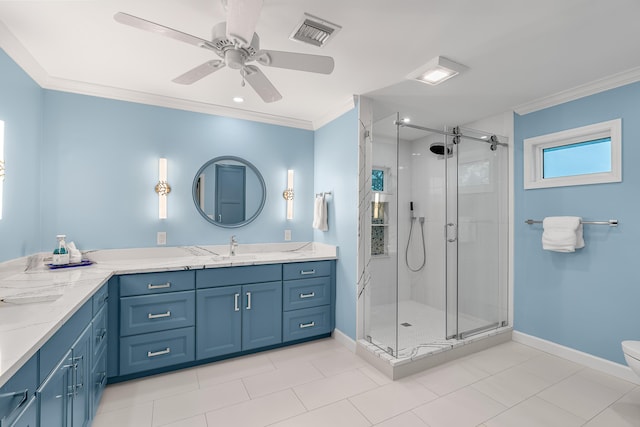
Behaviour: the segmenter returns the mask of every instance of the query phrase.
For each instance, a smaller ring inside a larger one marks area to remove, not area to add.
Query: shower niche
[[[408,375],[471,351],[474,346],[479,349],[510,339],[511,328],[508,323],[508,138],[466,127],[448,127],[440,131],[400,121],[401,114],[396,114],[373,122],[370,137],[361,137],[361,159],[371,179],[360,186],[360,198],[371,203],[361,203],[360,221],[368,223],[360,237],[359,252],[361,263],[358,288],[358,352],[394,379]]]

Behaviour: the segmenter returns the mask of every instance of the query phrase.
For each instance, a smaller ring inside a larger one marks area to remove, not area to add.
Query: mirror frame
[[[235,156],[220,156],[207,161],[196,173],[192,186],[192,194],[195,207],[200,215],[209,222],[217,226],[225,228],[237,228],[248,224],[257,218],[262,211],[266,201],[267,193],[265,182],[259,170],[250,162],[242,158]],[[217,162],[230,160],[240,163],[250,168],[255,173],[262,188],[262,200],[256,212],[250,217],[240,222],[232,224],[222,224],[209,217],[200,207],[197,192],[198,179],[207,167]]]

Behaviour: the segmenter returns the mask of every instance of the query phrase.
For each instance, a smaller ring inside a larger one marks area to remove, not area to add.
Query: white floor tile
[[[587,423],[584,427],[623,427],[640,426],[640,388],[636,388],[614,403]]]
[[[515,342],[511,341],[468,356],[460,360],[465,361],[491,374],[495,374],[504,370],[522,363],[532,358],[543,354],[543,352]]]
[[[420,384],[414,381],[404,381],[400,380],[353,397],[349,399],[368,420],[375,424],[391,418],[437,398],[438,396]]]
[[[357,369],[371,379],[379,385],[384,385],[394,382],[391,379],[375,368],[369,365],[367,365]]]
[[[168,424],[162,425],[162,427],[208,427],[207,421],[205,415],[202,414],[197,416],[181,420]]]
[[[580,426],[584,423],[583,419],[550,403],[536,397],[532,397],[493,418],[485,423],[487,427],[565,427]]]
[[[523,369],[520,365],[508,369],[497,374],[486,378],[470,386],[482,392],[497,401],[508,407],[513,406],[543,390],[553,384],[552,383]]]
[[[546,380],[551,383],[558,382],[585,368],[584,366],[549,354],[544,353],[526,361],[518,366],[523,369]]]
[[[362,427],[371,426],[371,423],[352,405],[346,399],[338,402],[306,413],[272,425],[271,427]]]
[[[345,347],[332,338],[306,343],[280,349],[276,349],[265,353],[277,368],[290,366],[295,363],[303,363],[329,356],[337,352],[349,352]]]
[[[635,387],[635,385],[625,381],[587,368],[559,382],[538,394],[539,397],[576,415],[584,419],[589,420]]]
[[[303,384],[322,378],[324,377],[314,366],[307,362],[302,363],[294,363],[290,366],[277,369],[271,372],[255,375],[242,380],[251,398],[254,398]]]
[[[343,372],[366,366],[367,362],[358,356],[348,351],[333,351],[332,353],[320,358],[315,358],[309,361],[325,376],[331,376]]]
[[[106,412],[154,400],[163,397],[183,393],[194,390],[199,387],[195,369],[186,369],[179,371],[157,375],[129,381],[108,385],[105,389],[98,409],[98,413]]]
[[[307,409],[311,410],[355,395],[376,388],[377,384],[372,380],[358,370],[352,370],[330,377],[321,379],[295,387],[295,392]]]
[[[375,425],[377,427],[429,427],[425,422],[412,412],[405,412],[405,413]]]
[[[268,425],[306,412],[305,408],[292,390],[285,390],[218,410],[206,413],[207,422],[211,426],[228,426],[259,427]]]
[[[247,377],[262,373],[274,371],[275,368],[270,359],[265,355],[257,354],[259,355],[250,355],[223,361],[212,363],[198,367],[196,370],[200,388],[206,388],[214,385]]]
[[[422,374],[417,374],[412,377],[415,381],[419,382],[430,390],[441,396],[445,395],[469,385],[489,376],[487,372],[471,364],[464,361],[456,361],[437,367],[431,369]]]
[[[153,425],[157,426],[174,422],[238,403],[250,399],[241,381],[237,380],[208,388],[195,390],[190,392],[163,398],[154,401],[153,421]]]
[[[136,405],[130,406],[115,410],[98,414],[96,416],[93,421],[92,427],[112,427],[116,426],[121,427],[152,427],[152,422],[153,402],[147,402]]]
[[[468,387],[457,391],[414,409],[413,412],[417,415],[431,427],[456,427],[475,426],[493,417],[507,409],[504,405],[501,404],[480,392],[470,387]]]

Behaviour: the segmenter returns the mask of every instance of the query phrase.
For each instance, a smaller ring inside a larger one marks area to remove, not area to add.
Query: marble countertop
[[[236,266],[337,259],[337,247],[315,242],[301,243],[251,244],[239,245],[235,256],[229,256],[229,245],[142,248],[138,249],[119,249],[90,251],[83,254],[83,258],[91,259],[96,264],[80,267],[51,270],[44,264],[49,262],[50,254],[36,254],[31,256],[0,263],[0,387],[28,361],[51,336],[104,284],[114,275]]]

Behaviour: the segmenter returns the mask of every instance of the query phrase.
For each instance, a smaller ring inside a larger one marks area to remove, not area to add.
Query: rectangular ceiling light
[[[303,18],[294,29],[289,38],[293,40],[319,47],[323,47],[341,28],[340,26],[309,14],[305,13]]]
[[[407,76],[408,79],[414,80],[431,85],[437,85],[453,77],[469,68],[440,56],[438,56],[430,61]]]

